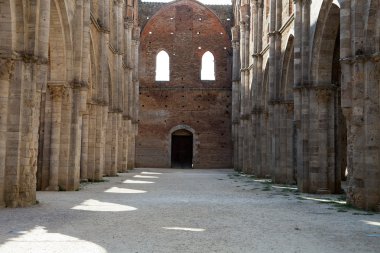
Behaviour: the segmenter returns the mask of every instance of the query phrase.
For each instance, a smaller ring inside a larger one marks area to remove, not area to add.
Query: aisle
[[[24,253],[29,252],[71,252],[108,253],[129,252],[175,252],[264,252],[380,252],[380,216],[354,210],[338,208],[331,204],[320,204],[326,196],[305,195],[295,192],[292,187],[274,186],[267,182],[248,177],[242,176],[231,170],[186,170],[164,169],[137,169],[129,173],[112,178],[106,178],[105,182],[82,185],[83,189],[77,192],[38,192],[39,205],[24,209],[0,209],[0,252]]]

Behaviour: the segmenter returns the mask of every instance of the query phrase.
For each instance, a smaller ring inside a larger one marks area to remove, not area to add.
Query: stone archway
[[[194,130],[190,127],[186,125],[180,125],[171,129],[168,136],[169,142],[169,156],[170,166],[173,168],[193,168],[196,161],[196,145],[197,139]]]
[[[176,131],[172,133],[171,138],[172,139],[171,146],[171,167],[174,168],[192,168],[193,166],[193,134],[186,130],[182,129]]]

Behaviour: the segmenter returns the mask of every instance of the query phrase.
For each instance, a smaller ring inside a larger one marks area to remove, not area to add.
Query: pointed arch
[[[295,37],[291,34],[289,37],[284,55],[282,64],[282,68],[280,94],[280,98],[282,98],[286,100],[292,100],[293,98],[293,93],[294,71],[294,47],[293,42]]]
[[[51,81],[67,81],[71,77],[72,73],[73,56],[71,32],[69,24],[68,14],[66,11],[66,5],[64,1],[60,1],[54,0],[51,5],[50,14],[50,20],[49,43],[49,74],[48,79]]]
[[[165,50],[161,50],[156,56],[156,73],[155,80],[158,81],[170,81],[170,59],[169,55]]]
[[[372,53],[372,54],[379,51],[380,49],[380,28],[379,30],[380,22],[380,4],[378,0],[370,0],[368,4],[366,16],[365,29],[366,42],[365,44],[367,48],[365,49],[369,52],[367,53]]]
[[[202,57],[201,70],[201,80],[212,81],[216,80],[215,79],[215,58],[213,54],[209,51],[208,51],[204,53]]]
[[[340,19],[340,11],[339,6],[334,3],[331,3],[331,1],[324,1],[321,8],[327,10],[319,14],[315,36],[312,54],[311,75],[312,79],[316,84],[321,85],[328,85],[332,83],[332,75],[331,70],[332,68],[335,45],[336,40],[339,35]]]
[[[262,81],[261,98],[261,103],[264,110],[267,109],[268,105],[269,89],[269,61],[267,61],[265,65],[263,83]]]

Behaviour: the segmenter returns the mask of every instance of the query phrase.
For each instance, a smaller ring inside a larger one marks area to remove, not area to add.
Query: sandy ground
[[[94,253],[117,252],[249,252],[314,252],[318,253],[331,252],[380,252],[380,215],[349,209],[339,201],[339,196],[322,196],[299,194],[291,187],[275,186],[250,177],[240,175],[231,170],[209,170],[137,169],[129,173],[110,178],[101,183],[85,184],[79,192],[38,192],[39,204],[31,208],[19,209],[0,209],[0,253],[50,252],[82,252]]]

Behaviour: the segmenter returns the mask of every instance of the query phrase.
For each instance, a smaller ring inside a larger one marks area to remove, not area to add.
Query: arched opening
[[[347,168],[347,128],[346,123],[341,106],[341,94],[340,90],[341,82],[340,78],[341,74],[340,65],[340,10],[338,5],[325,0],[322,6],[325,11],[320,13],[316,26],[315,37],[312,58],[311,74],[316,91],[315,95],[316,107],[314,117],[318,120],[319,124],[315,127],[315,131],[318,137],[312,145],[319,147],[311,152],[311,156],[320,157],[318,167],[319,181],[315,181],[312,187],[313,191],[324,191],[327,189],[328,192],[337,193],[341,192],[341,181],[345,179],[345,175]]]
[[[170,59],[168,53],[167,53],[163,50],[159,52],[156,57],[156,75],[155,80],[158,81],[170,81]]]
[[[215,60],[213,55],[211,52],[207,51],[202,57],[201,79],[202,80],[210,81],[214,81],[215,79]]]
[[[171,167],[174,168],[192,168],[193,166],[193,134],[189,131],[184,129],[180,129],[172,133],[171,150]]]

